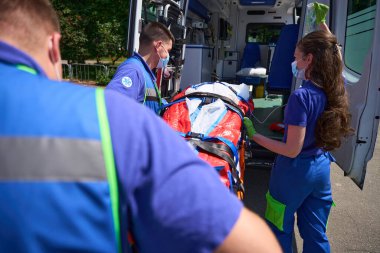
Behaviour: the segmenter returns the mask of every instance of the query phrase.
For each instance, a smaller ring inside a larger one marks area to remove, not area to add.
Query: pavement
[[[366,177],[363,190],[360,190],[350,178],[344,176],[343,171],[335,164],[332,165],[331,174],[333,197],[336,206],[332,208],[327,229],[327,233],[331,247],[331,252],[342,253],[380,253],[380,128],[372,160],[368,163]],[[266,203],[265,198],[265,194],[268,188],[268,184],[270,175],[270,169],[247,166],[245,174],[245,178],[246,196],[244,202],[247,207],[263,217],[265,212]],[[295,229],[295,253],[302,253],[302,240],[299,235],[297,227]]]

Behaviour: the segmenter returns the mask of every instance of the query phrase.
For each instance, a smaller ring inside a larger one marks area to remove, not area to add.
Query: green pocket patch
[[[265,218],[278,228],[281,231],[283,231],[284,216],[286,207],[286,205],[274,199],[268,191],[266,194],[267,206],[265,214]]]

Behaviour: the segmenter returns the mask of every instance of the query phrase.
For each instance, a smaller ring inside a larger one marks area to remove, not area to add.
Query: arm
[[[221,245],[214,253],[233,253],[237,252],[242,253],[250,252],[261,253],[267,252],[276,253],[282,252],[280,247],[277,241],[272,233],[269,228],[263,220],[256,215],[244,208],[241,213],[239,218],[231,232]]]
[[[289,97],[285,111],[284,122],[287,126],[287,135],[286,142],[276,141],[259,134],[255,131],[252,123],[249,118],[244,118],[244,123],[246,127],[249,138],[253,140],[264,147],[276,153],[292,158],[296,157],[301,151],[303,146],[306,133],[306,128],[308,120],[309,109],[308,100],[308,91],[305,89],[297,89]]]
[[[270,139],[260,134],[255,134],[252,138],[255,142],[264,147],[276,153],[292,158],[296,157],[300,152],[302,148],[304,141],[306,130],[306,128],[304,127],[289,125],[287,134],[287,139],[286,143]]]
[[[319,24],[319,29],[322,30],[327,31],[325,32],[331,33],[330,29],[329,28],[325,22],[323,22]]]
[[[306,128],[301,126],[288,125],[287,138],[286,143],[270,139],[262,135],[257,133],[250,119],[246,117],[244,120],[244,124],[247,130],[247,133],[250,139],[253,140],[260,145],[276,153],[289,157],[294,158],[299,154],[302,149],[306,132]]]
[[[130,63],[120,65],[109,84],[107,85],[106,89],[115,90],[139,102],[143,102],[145,89],[145,82],[143,74],[139,71],[137,67]]]

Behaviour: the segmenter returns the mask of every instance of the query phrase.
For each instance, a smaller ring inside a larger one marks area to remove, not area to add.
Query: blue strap
[[[227,139],[222,137],[218,137],[206,136],[203,134],[191,132],[187,132],[189,133],[178,132],[181,136],[185,138],[188,137],[195,138],[199,139],[203,141],[218,141],[222,142],[230,148],[234,156],[234,161],[237,165],[238,159],[238,150],[235,146],[231,141]]]
[[[170,106],[183,101],[185,100],[185,98],[181,98],[181,99],[176,100],[172,102],[166,104],[162,106],[161,111],[164,111],[167,107],[171,107]]]
[[[205,135],[209,135],[215,128],[225,116],[227,114],[227,110],[224,110],[222,114],[219,117],[209,128],[206,132]]]
[[[191,126],[199,114],[200,110],[200,109],[199,105],[196,110],[190,115],[190,118]]]
[[[226,167],[224,166],[214,166],[215,169],[219,172],[224,168]]]
[[[233,185],[234,183],[232,175],[230,171],[227,171],[228,178],[230,182],[230,191],[233,192]]]
[[[244,116],[241,114],[241,111],[239,111],[234,107],[226,103],[225,102],[226,107],[231,110],[238,114],[242,121],[243,121]]]

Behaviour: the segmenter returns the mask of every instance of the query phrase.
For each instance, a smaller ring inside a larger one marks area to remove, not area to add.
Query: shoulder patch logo
[[[121,81],[122,85],[126,88],[130,88],[132,85],[132,81],[130,77],[126,76],[122,77]]]

